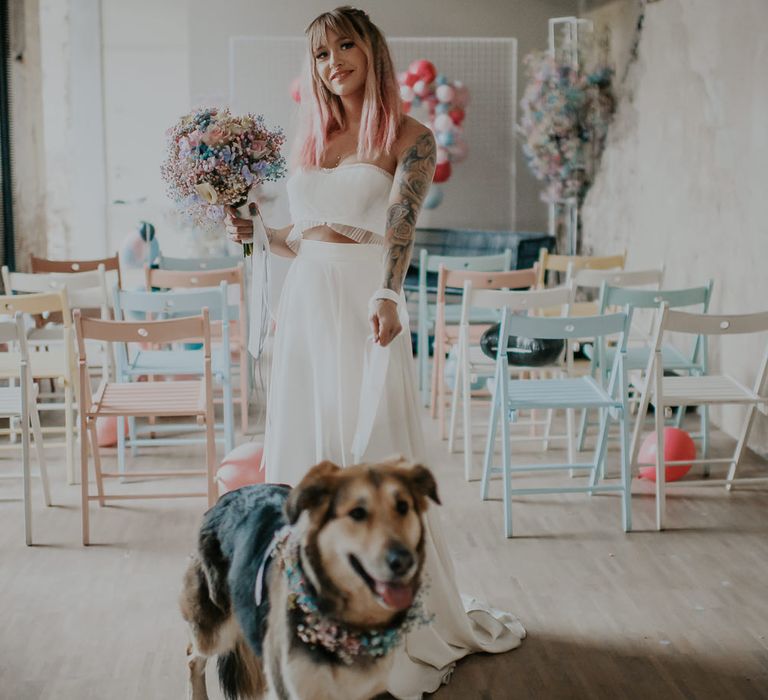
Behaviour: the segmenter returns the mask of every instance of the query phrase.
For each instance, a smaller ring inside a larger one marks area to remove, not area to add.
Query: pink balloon
[[[297,76],[292,80],[290,87],[290,91],[291,97],[295,103],[300,103],[301,99],[300,95],[301,89],[301,78]]]
[[[469,93],[467,87],[458,81],[454,83],[454,91],[453,104],[457,107],[465,108],[469,101]]]
[[[686,431],[668,426],[664,431],[664,461],[693,461],[696,456],[696,449],[694,441]],[[656,431],[647,436],[641,445],[638,455],[638,462],[643,463],[655,463],[657,455]],[[685,463],[677,465],[666,466],[665,471],[666,481],[674,481],[682,478],[691,468],[691,463]],[[639,467],[640,477],[656,482],[656,465]]]
[[[97,418],[96,425],[97,443],[99,447],[112,447],[116,446],[118,441],[117,426],[118,416],[103,416]],[[128,419],[124,418],[124,432],[127,437],[129,432],[128,427]]]
[[[419,59],[411,63],[408,69],[409,73],[418,75],[419,78],[428,84],[434,80],[437,74],[437,71],[434,65],[429,61],[425,59]]]
[[[264,483],[265,479],[265,471],[260,469],[263,452],[263,445],[256,442],[249,442],[235,448],[224,457],[216,475],[216,479],[220,485],[220,490],[222,494],[251,484]]]

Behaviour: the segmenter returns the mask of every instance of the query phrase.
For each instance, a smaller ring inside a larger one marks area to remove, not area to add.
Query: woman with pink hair
[[[272,253],[294,258],[282,290],[273,351],[264,454],[268,481],[296,485],[312,465],[328,459],[342,466],[380,460],[398,453],[412,461],[424,461],[425,452],[402,286],[413,248],[416,220],[435,170],[435,142],[431,130],[402,112],[396,75],[385,38],[364,11],[342,6],[317,17],[307,29],[309,56],[301,93],[302,126],[294,153],[294,167],[287,186],[293,224],[283,229],[265,229]],[[515,617],[458,595],[451,559],[444,543],[437,511],[431,508],[427,515],[427,586],[424,604],[433,621],[410,632],[397,652],[388,690],[399,699],[419,698],[448,680],[456,660],[474,651],[503,652],[517,647],[526,633]],[[233,210],[228,216],[228,230],[233,239],[242,242],[253,238],[253,221],[236,217]]]

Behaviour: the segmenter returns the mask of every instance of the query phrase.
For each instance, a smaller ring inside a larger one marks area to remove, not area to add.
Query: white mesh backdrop
[[[427,58],[451,81],[460,79],[471,93],[464,124],[464,137],[468,145],[469,155],[463,162],[455,164],[450,179],[441,185],[445,196],[439,207],[421,212],[419,226],[515,230],[515,148],[517,45],[516,39],[462,38],[393,38],[388,40],[397,72],[404,71],[413,60]],[[280,125],[285,129],[289,145],[294,135],[296,105],[290,97],[290,84],[300,72],[305,52],[305,39],[301,37],[233,37],[230,42],[230,106],[235,113],[247,111],[264,114],[269,126]],[[270,183],[267,190],[274,200],[264,211],[273,225],[286,225],[289,221],[284,183]],[[413,114],[417,119],[421,114],[417,109]]]

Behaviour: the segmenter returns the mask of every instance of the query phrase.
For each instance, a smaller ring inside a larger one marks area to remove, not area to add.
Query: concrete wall
[[[664,0],[647,5],[637,60],[629,69],[598,177],[586,201],[583,213],[585,240],[597,253],[628,247],[630,267],[648,267],[664,257],[667,267],[667,286],[690,286],[715,278],[712,312],[742,312],[768,309],[768,244],[765,158],[768,151],[768,82],[763,77],[768,60],[768,4],[763,0]],[[767,340],[734,337],[711,343],[713,366],[751,384]],[[749,445],[763,452],[768,451],[768,420],[760,414]],[[743,412],[728,407],[714,416],[731,435],[737,434]],[[619,2],[600,7],[591,13],[598,20],[633,12],[633,2]]]

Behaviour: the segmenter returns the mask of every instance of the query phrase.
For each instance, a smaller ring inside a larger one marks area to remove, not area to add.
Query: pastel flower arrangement
[[[585,70],[556,60],[547,52],[534,52],[524,58],[529,80],[521,100],[521,118],[518,130],[524,139],[522,146],[529,166],[534,175],[545,183],[542,200],[551,201],[574,197],[582,201],[591,184],[604,146],[609,124],[615,108],[615,100],[611,86],[613,70],[603,63]]]
[[[247,114],[233,117],[228,109],[203,108],[184,116],[166,132],[168,147],[167,157],[161,168],[161,174],[168,186],[168,194],[198,227],[209,228],[221,225],[225,216],[225,206],[239,207],[245,204],[252,188],[266,181],[274,181],[284,177],[286,170],[285,160],[280,151],[285,139],[282,129],[268,130],[261,115]],[[244,254],[251,254],[250,246],[244,246]]]

